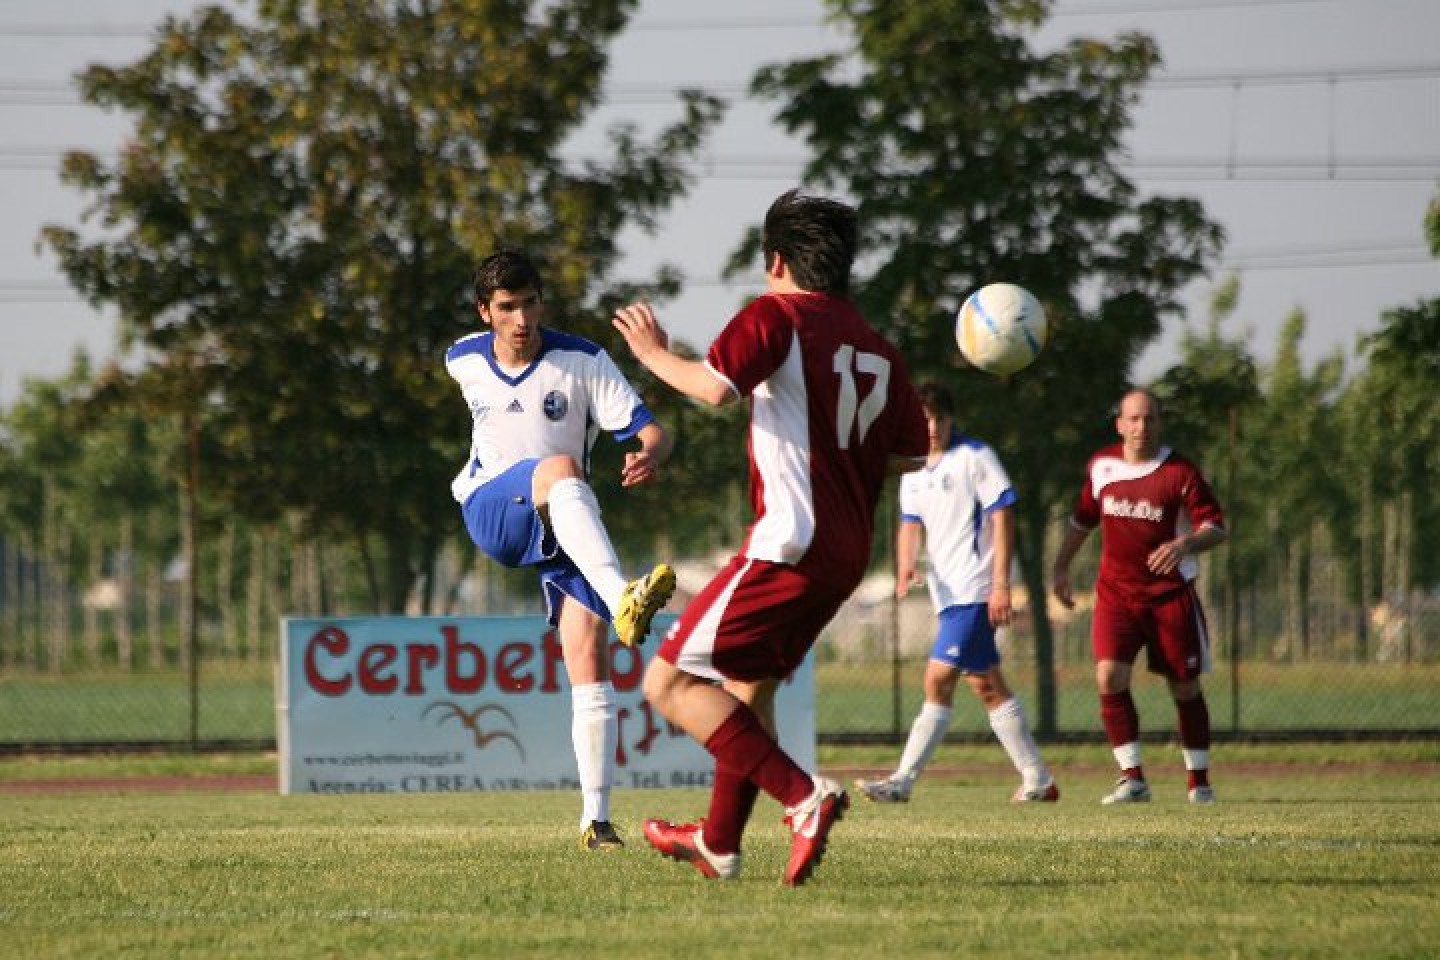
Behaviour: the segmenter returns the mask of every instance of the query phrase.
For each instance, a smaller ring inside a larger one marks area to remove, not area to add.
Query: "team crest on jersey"
[[[543,402],[543,411],[546,417],[552,421],[558,421],[564,418],[568,410],[568,399],[562,392],[552,390],[545,395]]]
[[[490,406],[480,403],[476,403],[471,406],[472,417],[476,423],[483,422],[487,417],[490,410]]]
[[[951,475],[947,473],[941,476],[940,481],[940,485],[942,490],[947,493],[952,492],[954,485],[954,481]]]

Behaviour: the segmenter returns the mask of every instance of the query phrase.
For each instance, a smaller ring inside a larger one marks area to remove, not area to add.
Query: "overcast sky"
[[[1335,350],[1351,354],[1358,335],[1375,329],[1382,310],[1440,296],[1440,264],[1425,252],[1422,218],[1440,176],[1440,0],[1058,0],[1055,19],[1036,41],[1046,46],[1078,33],[1104,37],[1135,28],[1156,37],[1165,60],[1137,115],[1130,156],[1132,175],[1146,191],[1197,195],[1230,235],[1224,268],[1241,274],[1241,307],[1226,332],[1252,335],[1255,356],[1268,362],[1283,318],[1298,307],[1310,317],[1304,355],[1310,363]],[[679,86],[704,86],[735,102],[725,123],[711,141],[693,194],[669,215],[658,237],[627,236],[624,277],[640,277],[661,259],[680,265],[691,280],[686,294],[661,310],[662,323],[702,348],[752,287],[722,285],[717,278],[725,258],[774,196],[794,183],[804,149],[771,125],[772,105],[746,102],[742,92],[757,65],[843,48],[844,36],[823,23],[821,0],[644,0],[635,21],[614,47],[607,105],[591,128],[620,119],[655,126],[675,116],[666,91]],[[43,223],[78,224],[82,199],[57,183],[58,156],[73,146],[108,151],[123,136],[124,122],[78,104],[70,78],[89,61],[126,62],[147,47],[146,32],[167,12],[185,12],[198,5],[188,0],[76,0],[50,5],[0,0],[0,200],[7,215],[0,222],[0,406],[14,401],[24,378],[59,376],[82,345],[99,361],[114,354],[114,321],[78,300],[34,243]],[[1136,377],[1146,379],[1175,361],[1181,326],[1177,323],[1142,357]],[[1206,324],[1213,279],[1187,290],[1195,326]]]

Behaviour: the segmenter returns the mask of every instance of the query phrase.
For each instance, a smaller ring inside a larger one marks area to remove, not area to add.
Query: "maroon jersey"
[[[1199,469],[1191,461],[1163,447],[1152,461],[1135,464],[1124,461],[1122,444],[1116,443],[1101,450],[1088,461],[1086,481],[1079,496],[1070,522],[1077,528],[1088,531],[1100,526],[1102,541],[1099,582],[1127,598],[1140,601],[1162,596],[1193,580],[1199,570],[1193,556],[1187,555],[1173,572],[1159,576],[1148,569],[1147,558],[1154,549],[1182,533],[1208,525],[1223,529],[1223,511]]]
[[[748,449],[752,506],[756,517],[740,553],[749,558],[787,564],[820,581],[847,587],[859,582],[869,561],[875,508],[892,455],[923,457],[929,446],[923,409],[897,350],[872,329],[849,301],[823,293],[762,295],[736,315],[713,342],[705,364],[751,403]]]

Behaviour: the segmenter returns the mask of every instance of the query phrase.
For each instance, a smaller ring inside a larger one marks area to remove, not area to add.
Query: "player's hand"
[[[988,601],[989,622],[994,627],[1008,626],[1011,622],[1013,613],[1010,587],[1006,585],[992,587]]]
[[[643,450],[626,452],[624,456],[624,462],[621,472],[622,487],[630,487],[649,482],[655,479],[658,473],[656,462],[648,452]]]
[[[1052,593],[1066,610],[1073,609],[1075,605],[1068,571],[1057,570],[1052,573]]]
[[[913,568],[897,571],[896,586],[896,594],[897,598],[902,599],[907,595],[910,590],[920,580],[917,571]]]
[[[1162,576],[1170,574],[1176,570],[1188,551],[1187,541],[1182,537],[1159,546],[1147,556],[1147,567],[1152,573]]]
[[[648,303],[640,301],[616,310],[612,324],[623,337],[634,355],[643,362],[646,356],[656,351],[668,349],[669,337],[660,326],[653,310]]]

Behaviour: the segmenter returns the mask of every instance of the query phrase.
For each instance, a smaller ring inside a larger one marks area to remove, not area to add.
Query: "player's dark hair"
[[[473,284],[473,294],[477,305],[487,304],[496,290],[515,290],[532,289],[543,298],[542,282],[538,268],[524,253],[509,249],[496,252],[482,260],[475,270]]]
[[[936,381],[926,381],[917,386],[916,390],[923,408],[930,413],[944,416],[953,419],[955,412],[955,404],[953,394],[945,387]]]
[[[806,290],[841,295],[848,294],[851,269],[857,248],[857,217],[854,208],[834,200],[801,194],[798,189],[793,189],[777,197],[767,212],[763,225],[762,248],[767,270],[777,253],[784,258],[797,285]]]

